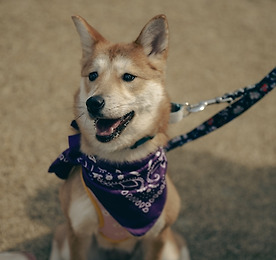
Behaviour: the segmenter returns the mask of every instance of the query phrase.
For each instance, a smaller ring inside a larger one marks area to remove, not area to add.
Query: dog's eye
[[[94,72],[89,73],[88,77],[90,81],[95,81],[98,76],[98,74],[96,71]]]
[[[124,73],[126,74],[123,74],[122,79],[123,80],[127,82],[130,82],[132,81],[137,77],[133,75],[128,73]]]

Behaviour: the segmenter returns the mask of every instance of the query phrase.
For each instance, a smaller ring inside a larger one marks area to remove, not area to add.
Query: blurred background
[[[257,82],[276,66],[276,0],[259,1],[255,0],[210,1],[204,0],[153,0],[149,1],[73,0],[46,1],[40,0],[1,0],[0,5],[0,55],[0,131],[0,250],[21,250],[33,252],[39,260],[48,259],[53,231],[63,219],[58,203],[58,188],[63,181],[47,173],[49,165],[67,146],[67,136],[71,133],[69,125],[73,117],[72,108],[73,96],[79,85],[81,52],[79,39],[70,16],[77,14],[82,16],[108,39],[114,42],[129,42],[135,40],[143,27],[153,16],[162,13],[167,15],[170,28],[170,47],[167,74],[167,89],[173,101],[194,103],[224,94]],[[168,153],[170,173],[179,189],[182,199],[181,215],[174,227],[186,238],[193,259],[276,259],[276,208],[275,193],[276,175],[276,113],[275,104],[276,92],[272,92],[246,113],[223,128],[203,138]],[[188,132],[225,106],[216,105],[199,114],[191,115],[181,122],[170,127],[170,136]]]

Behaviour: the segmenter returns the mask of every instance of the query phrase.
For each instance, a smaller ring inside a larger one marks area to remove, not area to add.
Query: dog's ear
[[[151,19],[145,26],[142,30],[140,34],[135,42],[136,43],[142,46],[146,55],[149,56],[157,55],[162,54],[162,56],[167,54],[168,46],[168,24],[167,19],[165,15],[158,15]]]
[[[72,16],[73,21],[76,27],[78,33],[80,37],[82,48],[83,53],[83,57],[87,57],[92,55],[95,45],[100,42],[107,42],[107,40],[98,32],[92,26],[87,23],[87,21],[80,16]]]

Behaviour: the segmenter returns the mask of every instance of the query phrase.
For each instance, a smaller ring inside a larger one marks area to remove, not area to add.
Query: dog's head
[[[73,16],[73,20],[80,36],[82,48],[82,64],[80,88],[75,97],[75,114],[82,136],[81,148],[84,153],[97,155],[106,159],[120,160],[120,155],[126,156],[130,159],[138,159],[130,154],[136,153],[139,159],[138,150],[143,153],[152,152],[153,146],[165,145],[166,139],[166,131],[170,109],[170,104],[164,87],[165,71],[168,48],[168,25],[165,15],[160,15],[155,17],[147,23],[136,40],[129,44],[113,44],[108,41],[82,18],[78,16]],[[153,137],[151,141],[132,152],[130,148],[143,137]]]

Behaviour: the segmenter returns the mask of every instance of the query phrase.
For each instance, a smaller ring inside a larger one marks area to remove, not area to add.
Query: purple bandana
[[[80,152],[80,134],[69,136],[69,149],[65,150],[53,163],[49,168],[49,172],[54,172],[59,177],[63,179],[67,178],[73,166],[78,165],[82,165],[82,172],[84,181],[87,186],[95,195],[101,203],[119,224],[127,229],[133,236],[140,236],[145,234],[155,223],[163,210],[166,199],[166,183],[165,176],[167,165],[167,161],[164,150],[160,148],[154,153],[139,161],[135,161],[130,163],[111,163],[104,160],[100,160],[93,156],[88,156]]]

